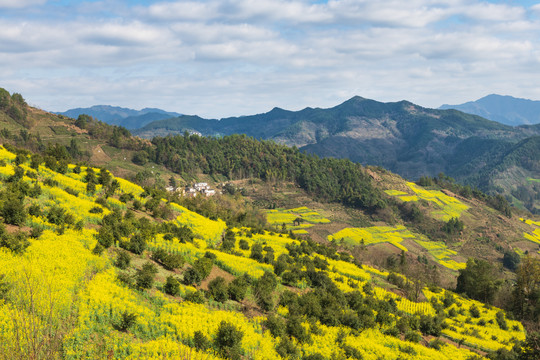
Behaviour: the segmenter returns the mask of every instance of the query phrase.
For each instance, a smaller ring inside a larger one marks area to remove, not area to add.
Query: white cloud
[[[202,20],[213,18],[217,11],[217,4],[210,4],[205,2],[189,1],[178,1],[176,2],[169,2],[154,4],[147,8],[141,7],[138,10],[141,15],[147,14],[152,18],[160,20],[191,20],[204,21]]]
[[[41,5],[45,4],[48,0],[0,0],[0,8],[23,8],[37,5]]]
[[[531,98],[540,98],[540,89],[532,85],[540,81],[537,71],[540,61],[540,22],[528,14],[539,9],[467,0],[415,0],[405,1],[331,0],[327,3],[315,3],[305,0],[224,0],[159,2],[146,6],[130,6],[128,0],[106,0],[62,8],[42,6],[27,14],[14,8],[0,13],[0,86],[23,94],[31,102],[52,110],[106,103],[130,107],[151,106],[214,117],[262,112],[277,106],[294,109],[310,106],[332,106],[356,94],[384,101],[409,100],[424,105],[435,106],[478,98],[487,93],[500,92]]]

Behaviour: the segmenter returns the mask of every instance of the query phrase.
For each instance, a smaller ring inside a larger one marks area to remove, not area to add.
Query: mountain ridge
[[[159,120],[182,115],[175,112],[170,112],[157,108],[150,108],[146,107],[140,110],[136,110],[123,107],[108,105],[95,105],[87,108],[76,108],[67,110],[63,112],[56,112],[56,114],[67,116],[73,118],[77,118],[78,116],[83,114],[91,116],[111,125],[123,126],[128,129],[134,129],[139,128],[153,121]]]
[[[381,166],[409,179],[416,179],[425,175],[434,176],[442,172],[456,178],[460,181],[481,188],[485,191],[494,192],[495,186],[489,186],[474,174],[496,166],[494,161],[502,155],[502,149],[508,149],[527,138],[540,135],[540,125],[529,125],[511,126],[453,109],[444,110],[424,108],[405,100],[385,103],[357,96],[331,108],[306,108],[295,112],[278,108],[262,114],[218,119],[206,119],[196,116],[182,116],[154,122],[132,132],[142,137],[151,138],[155,135],[181,134],[186,131],[204,136],[223,136],[241,133],[259,139],[272,140],[323,157],[347,158],[365,165]],[[524,179],[514,178],[508,186],[514,189],[521,186]],[[534,178],[540,178],[540,172],[522,171]],[[510,188],[502,191],[512,198]],[[520,200],[516,198],[516,205],[521,206]]]
[[[439,109],[454,109],[484,117],[488,119],[512,126],[525,125],[532,125],[540,123],[540,101],[518,98],[507,95],[491,94],[474,101],[470,101],[459,105],[453,105],[445,104],[439,107]]]

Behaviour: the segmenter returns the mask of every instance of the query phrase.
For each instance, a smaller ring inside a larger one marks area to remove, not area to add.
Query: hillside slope
[[[481,359],[490,351],[511,351],[516,341],[528,339],[523,325],[509,318],[504,311],[463,297],[436,285],[431,265],[456,268],[455,254],[433,239],[425,238],[401,224],[383,224],[360,228],[346,228],[333,233],[324,245],[297,238],[286,231],[230,225],[217,218],[212,220],[188,209],[190,202],[157,189],[147,190],[99,169],[68,164],[67,168],[59,167],[61,161],[40,164],[40,157],[19,150],[16,154],[0,147],[0,181],[3,194],[0,211],[4,225],[0,226],[0,358],[95,359],[175,358],[206,359],[275,359],[295,357],[306,359],[392,359],[400,357],[419,359]],[[439,217],[442,204],[453,205],[441,209],[462,218],[473,216],[475,211],[485,211],[483,206],[409,184],[394,175],[382,172],[373,176],[378,185],[392,187],[386,193],[405,202],[413,200],[402,196],[410,193],[423,198],[426,216]],[[404,249],[399,262],[387,265],[394,271],[408,272],[410,278],[360,263],[349,254],[353,250],[387,245]],[[332,222],[308,207],[284,210],[275,209],[268,212],[269,221],[289,213],[302,218],[301,225],[316,224],[333,229]],[[425,263],[407,254],[424,247]],[[516,355],[539,349],[516,345]],[[535,223],[515,222],[510,223],[535,230]],[[314,227],[300,226],[310,232]],[[455,206],[464,201],[467,207]],[[496,215],[488,221],[498,222]]]

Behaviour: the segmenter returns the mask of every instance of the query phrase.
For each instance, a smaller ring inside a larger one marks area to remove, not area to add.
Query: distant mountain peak
[[[109,105],[94,105],[87,108],[77,108],[68,110],[64,112],[58,112],[57,114],[68,116],[72,118],[77,118],[79,115],[84,114],[89,115],[106,123],[125,127],[129,129],[139,128],[151,122],[168,118],[180,116],[181,114],[174,112],[168,112],[164,110],[156,108],[145,108],[141,110],[137,110]]]
[[[513,126],[539,124],[540,122],[540,101],[531,100],[522,98],[518,98],[508,95],[490,94],[475,101],[468,102],[458,105],[443,104],[439,109],[456,109],[468,113],[481,116],[494,121]]]

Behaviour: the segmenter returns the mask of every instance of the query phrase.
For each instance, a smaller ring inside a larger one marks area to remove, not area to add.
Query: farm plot
[[[395,227],[379,226],[364,228],[346,228],[328,237],[328,241],[333,241],[340,242],[351,245],[369,245],[381,243],[389,243],[401,250],[408,251],[401,243],[405,238],[415,239],[414,235],[402,225],[399,225]]]
[[[435,204],[438,209],[431,212],[430,214],[435,218],[443,221],[447,221],[454,217],[459,218],[463,212],[467,210],[468,206],[464,204],[454,197],[449,196],[438,190],[427,190],[411,182],[407,182],[407,184],[411,190],[416,194],[414,195],[410,195],[404,192],[395,190],[385,190],[386,193],[391,196],[396,196],[403,201],[418,201],[421,199],[429,202]]]

